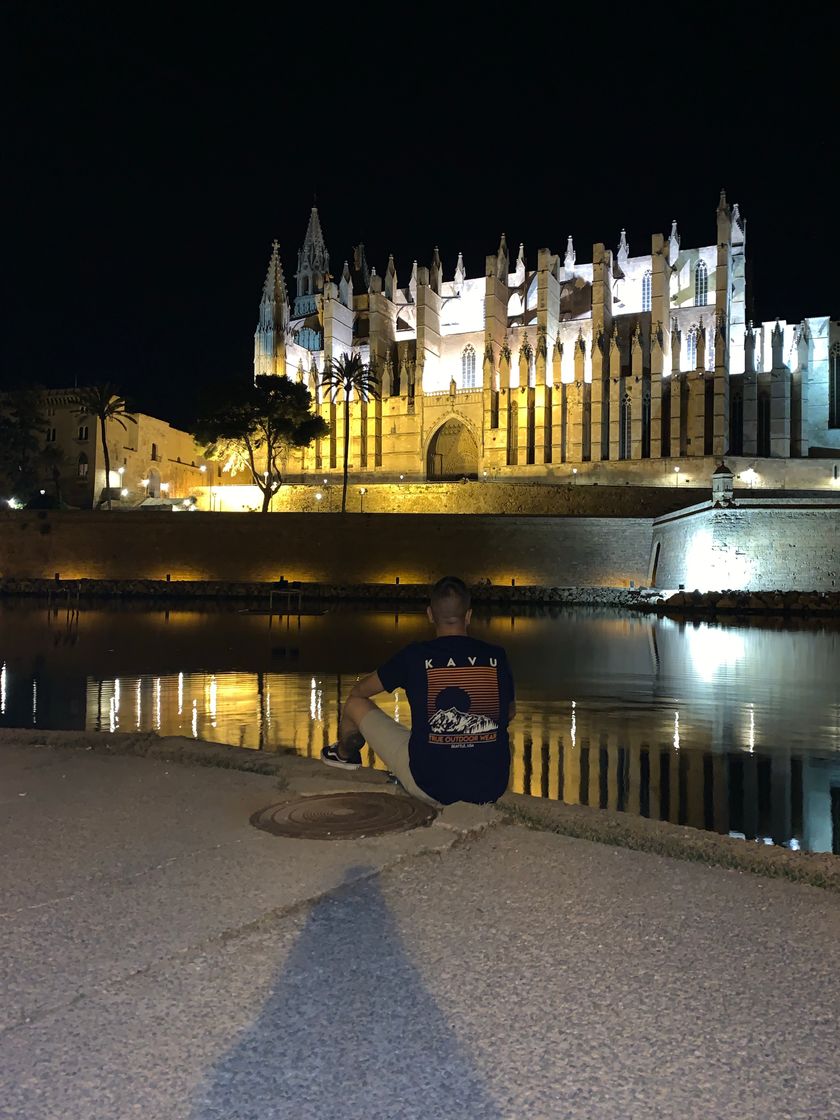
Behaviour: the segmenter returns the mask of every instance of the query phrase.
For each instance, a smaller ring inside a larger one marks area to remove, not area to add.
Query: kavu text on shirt
[[[465,800],[481,803],[496,800],[506,789],[509,777],[510,753],[507,727],[509,707],[514,698],[514,684],[504,649],[465,635],[439,637],[405,647],[377,671],[381,682],[387,692],[402,686],[407,695],[412,714],[412,729],[409,744],[410,769],[416,782],[427,794],[444,804]]]

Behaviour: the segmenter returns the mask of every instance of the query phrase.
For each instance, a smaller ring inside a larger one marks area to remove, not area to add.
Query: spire
[[[443,269],[438,246],[435,246],[430,269],[430,286],[437,294],[441,294],[443,279]]]
[[[260,329],[264,330],[282,328],[286,328],[289,312],[287,291],[279,251],[279,242],[275,239],[272,244],[272,251],[263,288],[260,309]]]
[[[390,254],[385,274],[384,287],[385,296],[391,301],[395,302],[398,285],[396,269],[395,268],[393,254]]]
[[[517,287],[524,283],[526,272],[525,250],[524,243],[520,243],[516,263],[513,272],[513,286]]]
[[[418,269],[416,258],[413,262],[409,285],[410,300],[412,303],[416,303],[416,298],[418,275]]]
[[[508,280],[509,266],[509,256],[507,247],[506,236],[502,233],[496,256],[496,274],[498,279],[507,284]]]
[[[742,217],[740,213],[739,204],[735,203],[732,208],[731,221],[731,236],[732,244],[741,246],[745,243],[746,222]]]
[[[455,293],[458,294],[462,291],[465,279],[465,272],[462,254],[459,251],[456,265],[453,285]]]
[[[303,246],[302,252],[305,258],[308,256],[313,261],[319,256],[323,257],[327,252],[317,207],[312,206]]]
[[[726,213],[728,217],[730,212],[726,196],[726,191],[722,188],[720,192],[720,196],[717,211],[719,213]]]
[[[255,333],[254,376],[282,374],[285,370],[285,344],[289,318],[288,296],[279,251],[279,243],[274,240],[261,298],[258,325]]]
[[[315,295],[323,292],[324,285],[329,276],[329,254],[326,247],[317,207],[312,206],[303,245],[298,253],[297,288],[295,303],[295,314],[299,316],[310,314],[315,310]]]
[[[366,259],[364,243],[359,243],[354,249],[354,263],[353,267],[354,279],[354,283],[358,286],[360,290],[368,291],[370,286],[370,275]]]
[[[576,258],[572,235],[569,235],[567,239],[567,243],[564,261],[564,266],[567,271],[573,271],[575,266]]]
[[[342,304],[352,310],[353,306],[353,282],[350,271],[349,262],[345,261],[339,285],[339,299]]]
[[[678,231],[676,219],[672,220],[668,246],[668,262],[671,266],[675,265],[678,257],[680,246],[680,237]]]
[[[629,256],[629,246],[626,237],[626,230],[622,227],[620,234],[620,239],[616,256],[619,263],[625,263]]]

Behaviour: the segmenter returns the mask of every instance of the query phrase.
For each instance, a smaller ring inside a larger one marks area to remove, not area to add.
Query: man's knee
[[[376,705],[370,700],[366,698],[351,695],[345,703],[344,714],[358,727],[365,716],[371,711],[376,710]]]

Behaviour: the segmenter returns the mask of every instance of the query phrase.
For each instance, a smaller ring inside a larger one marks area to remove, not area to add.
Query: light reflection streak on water
[[[316,678],[312,677],[310,683],[310,718],[314,721],[322,722],[323,718],[323,690],[320,686],[320,682],[316,682]]]
[[[180,717],[183,713],[184,678],[183,672],[179,672],[178,677],[178,714]]]
[[[33,679],[32,690],[32,723],[34,726],[37,722],[38,692],[37,680]]]
[[[142,680],[138,678],[136,686],[136,729],[140,730],[142,722]]]
[[[154,730],[159,731],[161,726],[161,678],[157,676],[154,680]]]
[[[575,747],[576,741],[576,729],[577,725],[576,716],[576,700],[571,700],[571,713],[570,738],[572,747]]]
[[[675,710],[674,717],[674,723],[673,746],[677,752],[680,748],[680,731],[679,712]]]
[[[211,675],[209,685],[209,711],[211,727],[216,728],[217,706],[217,683],[215,675]]]
[[[7,673],[5,661],[0,668],[0,715],[4,715],[6,711],[7,689]]]
[[[192,705],[192,714],[191,725],[193,738],[198,738],[198,717],[197,700],[193,698]]]
[[[748,704],[749,720],[747,739],[747,748],[750,754],[755,752],[755,707],[753,703]]]

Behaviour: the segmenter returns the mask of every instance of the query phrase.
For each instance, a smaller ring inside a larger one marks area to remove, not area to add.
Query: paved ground
[[[501,825],[452,848],[453,833],[439,827],[397,837],[338,844],[284,841],[249,828],[250,813],[278,798],[275,778],[79,752],[5,748],[0,751],[0,984],[0,1117],[171,1120],[446,1118],[678,1118],[835,1120],[840,1114],[840,896],[817,890]]]

